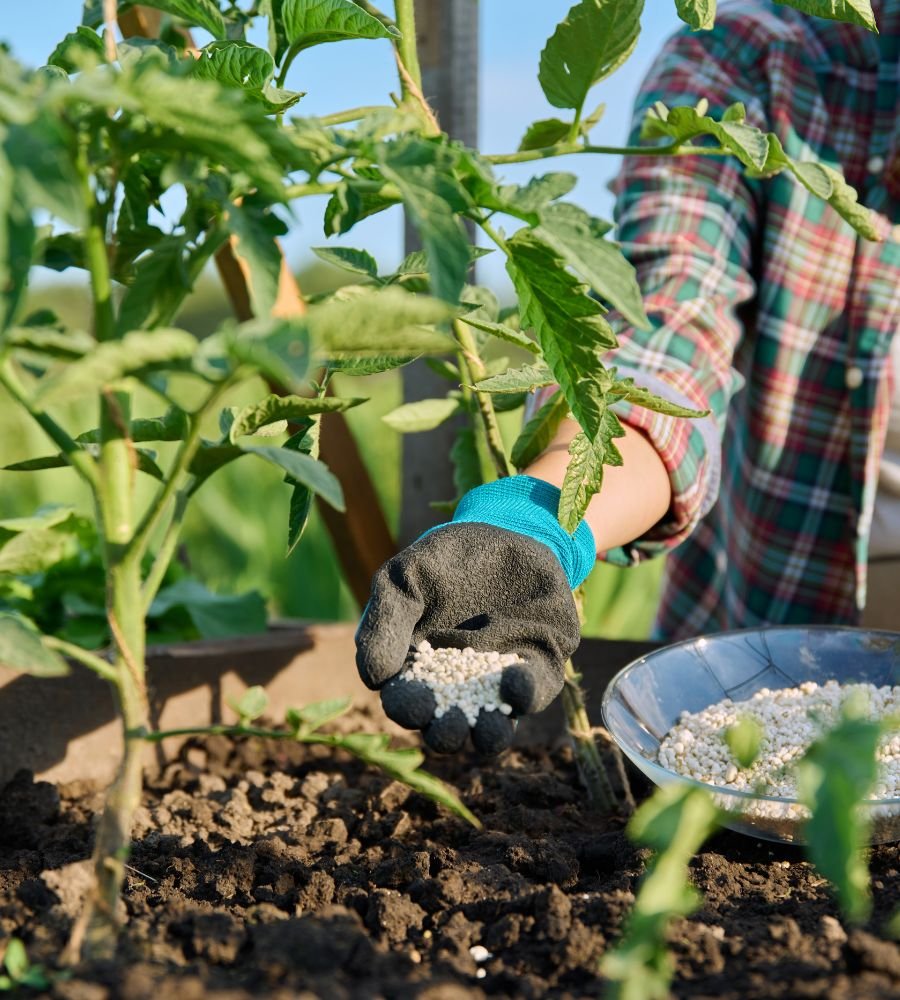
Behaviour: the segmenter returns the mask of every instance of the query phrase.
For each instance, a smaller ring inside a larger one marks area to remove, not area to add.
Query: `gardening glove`
[[[365,685],[380,690],[385,713],[403,727],[422,730],[425,741],[435,752],[450,753],[461,749],[470,730],[464,713],[455,706],[436,719],[433,692],[421,681],[401,679],[398,675],[411,661],[417,645],[425,639],[435,648],[452,647],[517,654],[525,661],[503,668],[500,697],[513,708],[511,716],[482,709],[471,732],[473,745],[480,753],[495,754],[511,745],[515,717],[544,709],[562,690],[565,663],[580,641],[579,619],[571,591],[583,581],[596,561],[594,536],[584,521],[572,536],[561,527],[556,516],[560,490],[541,480],[522,474],[478,487],[462,497],[451,522],[432,529],[378,569],[356,637],[358,670]]]

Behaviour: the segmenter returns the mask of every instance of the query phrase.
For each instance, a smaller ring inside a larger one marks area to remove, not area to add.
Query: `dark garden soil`
[[[515,750],[492,764],[471,758],[431,761],[431,768],[455,784],[485,825],[481,833],[352,760],[320,748],[215,739],[193,744],[148,788],[138,820],[125,900],[129,920],[116,963],[81,966],[70,980],[55,983],[51,995],[72,1000],[191,1000],[202,997],[350,998],[597,997],[605,988],[597,973],[597,957],[615,940],[642,871],[643,855],[629,845],[619,823],[584,811],[569,750]],[[884,998],[900,996],[900,949],[879,932],[900,903],[897,846],[873,849],[875,913],[865,930],[843,929],[824,882],[796,850],[723,833],[693,863],[694,880],[707,899],[698,914],[673,929],[677,996],[698,998],[775,997]],[[23,772],[0,795],[0,936],[21,935],[33,960],[52,965],[65,939],[85,884],[92,817],[101,799],[88,788],[35,783]]]

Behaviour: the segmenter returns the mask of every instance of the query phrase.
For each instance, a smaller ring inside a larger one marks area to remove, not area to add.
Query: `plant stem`
[[[500,478],[514,475],[516,470],[508,458],[490,394],[475,391],[474,396],[481,418],[489,451]],[[456,320],[452,324],[456,340],[460,347],[460,352],[469,371],[470,378],[473,384],[487,376],[487,372],[478,351],[477,345],[470,328],[462,321]]]
[[[189,432],[181,444],[166,477],[165,481],[151,502],[129,543],[129,548],[140,561],[146,551],[152,534],[158,524],[170,500],[182,486],[184,477],[200,445],[203,420],[221,397],[233,384],[234,376],[224,379],[215,385],[201,406],[191,415]]]
[[[316,195],[332,194],[340,185],[340,182],[331,182],[327,183],[313,182],[307,182],[287,186],[285,190],[285,195],[287,199],[292,199]]]
[[[84,202],[88,220],[85,231],[84,243],[87,267],[89,272],[94,309],[95,335],[99,341],[111,340],[115,335],[115,316],[113,304],[108,252],[105,240],[104,222],[105,217],[103,208],[98,204],[91,187],[86,148],[86,138],[81,137],[78,158],[78,169],[81,177]]]
[[[319,117],[318,121],[320,125],[330,126],[357,121],[370,115],[385,111],[392,111],[396,109],[389,105],[376,105],[359,107],[325,116]]]
[[[592,153],[597,154],[657,156],[683,156],[696,155],[713,156],[730,155],[730,151],[722,147],[685,147],[683,142],[660,147],[642,146],[627,146],[623,147],[581,144],[574,142],[567,142],[537,149],[520,151],[508,154],[493,154],[484,156],[485,161],[494,164],[518,163],[572,154]]]
[[[565,679],[562,695],[563,705],[566,716],[568,732],[573,741],[573,746],[577,767],[591,807],[605,813],[615,811],[617,804],[592,729],[586,708],[580,683],[581,678],[570,659],[565,664]]]
[[[0,365],[0,382],[10,395],[31,417],[60,449],[67,461],[94,491],[97,486],[97,467],[94,459],[71,438],[48,414],[29,398],[28,391],[21,382],[9,358],[5,358]]]
[[[118,684],[118,675],[114,667],[108,662],[97,655],[81,647],[51,635],[44,635],[41,640],[45,646],[56,650],[66,656],[81,663],[103,679],[114,685]]]
[[[396,0],[396,23],[401,35],[396,44],[399,61],[405,69],[414,85],[421,90],[422,80],[418,55],[415,12],[415,0]],[[403,78],[401,73],[401,83],[402,91],[405,97],[412,96],[409,86],[409,81]]]
[[[190,497],[188,490],[184,489],[176,495],[173,514],[158,549],[152,566],[142,586],[142,605],[146,616],[161,585],[176,550],[179,536]]]

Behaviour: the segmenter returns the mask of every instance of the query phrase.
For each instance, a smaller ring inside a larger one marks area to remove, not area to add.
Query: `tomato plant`
[[[626,60],[638,37],[644,0],[580,0],[557,27],[541,55],[538,75],[545,95],[561,116],[535,121],[514,153],[486,156],[442,133],[421,90],[413,0],[397,0],[393,19],[362,0],[150,0],[165,16],[159,39],[116,38],[114,19],[132,4],[89,0],[80,26],[61,40],[44,68],[25,70],[4,50],[0,58],[0,385],[44,431],[54,451],[31,458],[17,474],[65,463],[90,498],[106,575],[105,615],[112,641],[108,658],[38,629],[20,614],[0,616],[0,660],[9,667],[45,674],[62,673],[70,655],[111,683],[121,711],[127,749],[99,827],[95,860],[99,888],[82,924],[90,947],[109,946],[131,826],[141,787],[141,747],[151,734],[144,669],[146,618],[168,571],[189,502],[210,476],[228,463],[253,459],[278,466],[292,491],[288,545],[299,540],[314,494],[340,510],[342,486],[317,457],[321,415],[362,403],[328,394],[334,372],[363,375],[397,367],[422,354],[448,355],[439,365],[452,384],[446,398],[399,408],[390,421],[404,430],[425,429],[461,410],[473,417],[452,452],[459,492],[529,464],[569,413],[580,423],[558,508],[562,526],[574,530],[601,484],[604,466],[622,463],[614,440],[623,433],[611,405],[622,400],[674,415],[693,415],[618,376],[602,359],[617,344],[608,310],[641,327],[647,324],[634,271],[608,236],[611,225],[566,199],[576,180],[568,172],[543,172],[524,185],[504,184],[495,167],[562,156],[627,152],[651,156],[733,156],[759,176],[788,171],[865,235],[874,236],[872,222],[840,175],[829,167],[791,161],[776,138],[746,124],[740,104],[711,117],[701,94],[695,107],[657,107],[645,123],[644,144],[623,150],[591,141],[601,113],[587,104],[591,89]],[[280,300],[283,263],[276,238],[286,230],[280,210],[296,198],[328,194],[325,235],[349,232],[358,221],[401,203],[425,247],[387,274],[366,250],[326,249],[319,252],[354,273],[359,283],[293,311]],[[388,39],[394,46],[401,84],[398,100],[385,106],[348,109],[318,119],[290,116],[303,95],[285,88],[290,69],[310,46],[362,39]],[[207,262],[227,246],[246,276],[255,320],[229,323],[202,342],[177,326],[178,310]],[[93,301],[92,330],[68,329],[51,313],[24,314],[24,292],[35,265],[85,272]],[[469,281],[473,261],[484,251],[471,245],[462,221],[473,222],[505,260],[518,305],[502,313],[492,292]],[[528,422],[509,456],[500,438],[495,410],[521,406],[526,392],[553,383],[560,392]],[[530,353],[530,363],[492,374],[481,355],[492,338]],[[260,375],[280,390],[238,410],[228,405],[229,390]],[[60,404],[86,397],[96,404],[96,427],[80,432],[60,419]],[[794,6],[869,23],[868,3],[794,0]],[[679,0],[677,9],[694,28],[709,26],[715,3]],[[246,28],[257,18],[268,23],[268,51],[246,42]],[[215,39],[198,51],[188,42],[186,27],[204,28]],[[174,442],[175,456],[162,468],[147,445]],[[157,481],[150,503],[138,504],[137,476]],[[154,411],[136,409],[136,385],[157,401]],[[507,234],[494,218],[500,213],[521,225]],[[581,717],[583,753],[594,747]],[[287,720],[296,737],[304,722]]]

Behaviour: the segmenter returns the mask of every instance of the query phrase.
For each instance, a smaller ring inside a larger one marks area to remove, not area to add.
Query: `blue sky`
[[[480,0],[480,86],[479,147],[486,152],[513,151],[530,121],[560,113],[547,104],[536,78],[539,55],[546,40],[571,5],[571,0]],[[385,102],[388,92],[398,89],[388,42],[354,41],[323,46],[303,54],[294,64],[287,85],[308,93],[296,108],[296,114],[323,114],[359,105]],[[656,52],[679,25],[673,1],[651,0],[651,12],[645,13],[643,31],[634,55],[612,78],[599,84],[589,97],[589,106],[605,100],[607,112],[593,134],[594,141],[618,145],[626,140],[634,95]],[[0,34],[21,61],[32,66],[43,64],[58,39],[80,22],[81,0],[38,0],[37,4],[5,5]],[[522,182],[537,173],[563,169],[578,175],[578,186],[569,197],[599,216],[609,216],[612,200],[606,186],[615,173],[616,161],[611,157],[573,156],[548,163],[511,165],[500,169],[510,181]],[[389,212],[365,221],[339,242],[369,249],[386,269],[402,258],[402,224],[398,212]],[[292,261],[299,266],[309,257],[308,246],[323,244],[321,221],[325,200],[311,197],[296,205],[296,219],[285,242]],[[480,280],[495,285],[505,280],[497,254],[480,262]],[[253,41],[264,45],[263,29]],[[36,7],[42,8],[42,16],[36,16]]]

